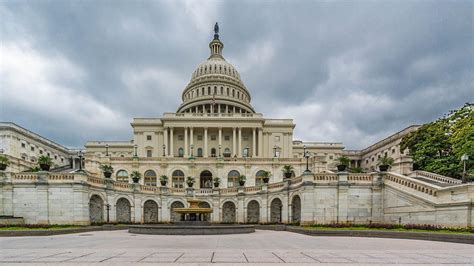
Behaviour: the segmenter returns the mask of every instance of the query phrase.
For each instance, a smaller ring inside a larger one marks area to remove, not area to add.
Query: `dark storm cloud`
[[[316,141],[343,141],[348,148],[362,148],[381,138],[412,124],[427,122],[473,99],[473,5],[470,1],[440,2],[336,2],[332,3],[304,1],[280,2],[261,1],[256,3],[236,1],[223,2],[191,1],[177,3],[170,1],[49,1],[25,2],[11,1],[0,4],[2,51],[1,82],[0,119],[15,122],[66,145],[81,146],[88,139],[131,139],[129,123],[133,117],[161,116],[162,112],[173,112],[181,102],[181,93],[197,64],[206,59],[214,21],[220,22],[225,58],[236,66],[251,93],[254,108],[268,117],[294,118],[297,125],[295,132],[297,138]]]

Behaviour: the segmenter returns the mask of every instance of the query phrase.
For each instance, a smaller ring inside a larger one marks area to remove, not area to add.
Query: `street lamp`
[[[276,158],[277,157],[276,154],[277,146],[275,145],[273,149],[274,151],[274,157]]]
[[[192,144],[190,145],[191,149],[191,157],[193,157],[193,155],[194,145]]]
[[[79,164],[79,171],[82,171],[83,153],[82,150],[79,150],[78,154],[79,160],[80,161]]]
[[[166,146],[164,143],[162,147],[163,149],[163,157],[167,156],[166,155]]]
[[[106,205],[107,217],[107,223],[109,223],[109,214],[111,205],[107,203]]]
[[[468,160],[469,160],[469,156],[467,154],[463,154],[461,157],[461,161],[463,162],[463,170],[462,183],[466,183],[467,181],[466,165]]]
[[[137,154],[137,144],[134,144],[134,157],[135,157],[139,156]]]
[[[311,171],[309,169],[309,153],[306,149],[306,145],[303,146],[304,150],[304,156],[306,159],[306,171],[305,169],[304,173],[310,173]]]
[[[105,156],[109,156],[108,151],[109,146],[107,143],[105,146]]]
[[[221,157],[221,151],[222,145],[219,144],[218,147],[219,151],[218,155],[220,159]]]

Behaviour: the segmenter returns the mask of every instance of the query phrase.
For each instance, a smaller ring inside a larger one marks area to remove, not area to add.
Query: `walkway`
[[[306,263],[359,264],[474,264],[474,245],[413,240],[336,237],[313,237],[289,232],[261,231],[252,234],[213,236],[159,236],[130,234],[126,231],[100,231],[78,234],[41,237],[0,237],[0,264],[11,263],[51,263],[55,262],[74,263],[128,264],[133,263],[200,263],[200,265],[210,263],[216,264],[241,263],[289,263],[295,265]]]

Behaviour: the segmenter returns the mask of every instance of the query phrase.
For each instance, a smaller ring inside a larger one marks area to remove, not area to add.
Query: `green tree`
[[[402,150],[408,149],[414,161],[414,170],[423,170],[449,176],[460,178],[462,175],[462,163],[460,159],[463,154],[468,154],[470,158],[468,163],[472,166],[474,153],[474,104],[470,103],[466,103],[463,107],[457,110],[451,110],[448,114],[433,122],[423,125],[416,131],[406,136],[402,139],[401,146]],[[474,167],[469,167],[469,175],[474,174]]]

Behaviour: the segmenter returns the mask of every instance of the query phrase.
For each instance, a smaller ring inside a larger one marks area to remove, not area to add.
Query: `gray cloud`
[[[225,43],[224,56],[240,70],[242,78],[252,94],[254,108],[268,117],[294,118],[297,125],[295,132],[296,138],[315,141],[343,141],[348,148],[362,148],[411,124],[427,122],[468,101],[472,101],[474,40],[473,29],[473,4],[468,1],[438,3],[433,1],[366,3],[341,2],[329,3],[305,1],[280,2],[229,2],[193,1],[182,2],[130,1],[49,1],[25,2],[12,1],[0,3],[2,52],[0,79],[0,120],[12,121],[65,145],[81,146],[89,139],[131,139],[131,129],[129,123],[133,117],[161,116],[162,112],[174,112],[181,101],[180,96],[195,67],[208,56],[208,43],[211,39],[213,22],[219,21],[221,28],[221,40]]]

